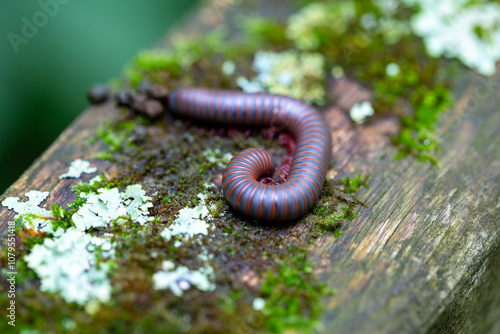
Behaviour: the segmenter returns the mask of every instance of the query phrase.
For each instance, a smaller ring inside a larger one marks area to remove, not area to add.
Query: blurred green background
[[[94,0],[80,1],[62,0],[12,1],[0,0],[0,115],[0,194],[19,177],[22,173],[88,105],[85,94],[89,86],[97,82],[107,82],[111,79],[119,76],[123,67],[139,50],[150,47],[162,39],[168,29],[180,19],[196,4],[196,0],[171,1],[159,0],[140,1],[124,0]],[[27,22],[39,24],[38,31],[30,31]],[[46,16],[40,12],[52,14]]]

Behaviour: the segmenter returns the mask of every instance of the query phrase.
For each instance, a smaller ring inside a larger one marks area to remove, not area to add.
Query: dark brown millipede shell
[[[169,93],[169,104],[171,109],[179,115],[202,121],[231,126],[262,127],[263,128],[273,126],[282,127],[294,137],[297,143],[288,177],[282,184],[263,184],[257,181],[261,175],[270,173],[274,168],[274,161],[267,151],[257,148],[246,149],[233,157],[224,171],[222,183],[224,195],[232,207],[244,216],[262,221],[284,221],[299,217],[309,210],[319,198],[325,179],[331,156],[332,147],[330,131],[326,122],[321,114],[311,106],[299,100],[287,96],[264,93],[249,94],[235,91],[212,90],[200,88],[183,88]]]

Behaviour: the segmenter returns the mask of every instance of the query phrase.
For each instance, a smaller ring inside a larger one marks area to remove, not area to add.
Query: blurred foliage
[[[122,68],[134,55],[138,49],[150,47],[160,40],[165,33],[196,1],[149,1],[147,7],[141,3],[128,0],[119,3],[93,0],[82,2],[71,1],[64,5],[54,6],[55,1],[47,0],[41,2],[35,1],[0,1],[0,35],[4,36],[0,44],[0,195],[32,163],[87,105],[85,94],[88,87],[96,82],[106,82],[120,73]],[[23,29],[29,38],[17,45],[9,40],[8,33],[14,33],[23,38]],[[41,24],[31,32],[27,26],[35,20]],[[39,13],[44,11],[51,14],[45,23]],[[39,3],[47,4],[46,10]]]

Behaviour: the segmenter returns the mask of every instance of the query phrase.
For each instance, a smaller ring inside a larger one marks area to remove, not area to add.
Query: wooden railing
[[[455,82],[455,107],[443,115],[438,128],[442,143],[439,158],[441,169],[429,163],[422,163],[411,157],[396,161],[392,160],[395,150],[390,143],[390,135],[397,131],[398,119],[384,116],[365,126],[353,126],[345,112],[341,111],[343,94],[364,94],[361,86],[347,79],[330,86],[339,100],[323,109],[332,129],[334,144],[335,172],[341,175],[354,171],[360,174],[370,174],[369,189],[362,189],[358,197],[367,205],[358,209],[356,218],[342,228],[343,238],[325,238],[313,248],[314,257],[323,280],[338,289],[338,294],[323,299],[327,309],[324,316],[325,333],[358,333],[485,332],[499,326],[495,317],[500,306],[500,253],[500,101],[499,76],[483,80],[472,74],[464,74]],[[33,164],[0,198],[0,202],[7,197],[23,197],[26,192],[33,189],[51,192],[45,203],[57,203],[63,207],[72,202],[76,195],[69,190],[74,181],[58,178],[75,158],[90,160],[100,173],[110,173],[114,168],[112,163],[92,158],[103,146],[98,143],[88,145],[87,141],[104,121],[117,119],[119,112],[112,102],[85,111]],[[175,32],[200,31],[216,24],[221,17],[214,13],[212,22],[201,23],[196,12]],[[1,239],[7,234],[7,222],[13,219],[14,213],[5,207],[0,207]],[[237,10],[224,12],[223,19],[228,21],[236,14]]]

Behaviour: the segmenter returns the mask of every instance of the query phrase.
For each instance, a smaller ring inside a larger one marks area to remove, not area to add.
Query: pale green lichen
[[[35,190],[33,190],[26,193],[25,196],[29,200],[21,203],[19,197],[9,197],[2,201],[2,205],[5,206],[14,211],[18,214],[15,218],[17,222],[23,224],[26,228],[42,232],[46,232],[50,233],[53,232],[52,225],[50,219],[53,216],[51,212],[39,206],[48,196],[50,192],[42,192]]]
[[[80,197],[87,200],[71,218],[75,226],[67,229],[60,228],[55,231],[52,229],[51,220],[43,220],[51,228],[44,232],[53,232],[53,238],[45,238],[41,244],[34,245],[29,254],[23,257],[27,264],[37,275],[41,282],[41,291],[55,293],[59,293],[66,302],[74,302],[94,310],[99,307],[99,303],[110,301],[111,287],[108,275],[112,262],[102,260],[112,259],[114,252],[112,243],[107,239],[110,235],[105,233],[101,238],[85,233],[87,229],[103,227],[112,222],[117,223],[127,220],[131,220],[141,225],[151,220],[148,209],[153,205],[140,184],[129,185],[122,193],[116,188],[109,189],[101,188],[96,192],[80,193]],[[51,212],[37,206],[48,197],[48,192],[29,191],[26,196],[30,199],[26,202],[19,202],[19,198],[8,198],[2,203],[24,216],[40,215],[48,217],[52,216]],[[100,177],[95,179],[90,183],[102,181]]]
[[[35,245],[29,254],[24,257],[27,264],[37,274],[41,281],[41,291],[59,293],[66,302],[75,302],[82,305],[94,299],[104,302],[109,301],[111,294],[111,285],[107,276],[110,266],[108,262],[100,262],[97,267],[97,254],[99,249],[100,258],[110,258],[113,253],[112,245],[108,240],[88,235],[71,227],[68,231],[58,230],[54,239],[46,238],[43,243]]]
[[[336,79],[340,79],[345,77],[345,73],[343,67],[336,65],[337,66],[333,66],[330,72],[332,76]]]
[[[405,0],[406,5],[417,7],[419,12],[412,17],[411,27],[415,34],[423,38],[429,55],[436,57],[442,56],[459,59],[462,63],[484,75],[493,75],[496,70],[496,62],[500,60],[500,4],[492,2],[464,0],[445,0],[436,2],[432,0]]]
[[[184,266],[175,267],[174,263],[170,261],[164,261],[162,265],[162,270],[155,273],[153,277],[154,288],[158,290],[170,289],[176,296],[182,296],[183,292],[193,286],[202,291],[213,291],[217,286],[212,282],[215,277],[213,267],[209,266],[203,267],[197,270],[192,270]]]
[[[363,124],[367,117],[373,116],[374,112],[374,110],[370,102],[366,101],[365,101],[361,103],[357,103],[351,108],[350,112],[350,116],[353,121],[359,124]]]
[[[193,286],[202,291],[211,291],[215,289],[215,284],[211,282],[214,278],[214,270],[209,264],[197,270],[190,269],[184,266],[175,267],[174,263],[170,261],[164,261],[162,265],[162,270],[155,273],[153,276],[154,288],[160,290],[165,289],[169,289],[177,296],[181,296],[183,292]],[[197,236],[199,237],[206,236],[210,227],[205,219],[212,219],[206,204],[207,194],[197,194],[201,203],[197,206],[193,208],[186,208],[179,210],[177,219],[169,226],[162,231],[160,235],[167,240],[171,240],[172,236],[181,238],[173,244],[177,247],[183,244],[181,242]],[[202,261],[207,262],[214,257],[203,247],[198,257]]]
[[[325,61],[323,55],[316,53],[302,53],[294,51],[287,51],[279,53],[262,51],[255,53],[253,64],[253,68],[257,75],[250,80],[244,77],[238,77],[237,82],[238,86],[245,92],[251,93],[267,91],[271,93],[286,95],[303,100],[307,102],[319,104],[324,104],[325,93],[324,82],[326,76],[325,69]]]
[[[90,174],[94,173],[98,170],[97,169],[96,167],[92,167],[90,166],[90,162],[79,159],[77,159],[73,161],[72,162],[67,173],[60,175],[59,179],[68,178],[79,178],[83,173]]]
[[[400,73],[400,68],[398,64],[394,63],[389,63],[386,67],[385,72],[386,70],[386,75],[391,78],[393,78],[397,77]]]
[[[208,162],[213,163],[217,163],[219,167],[225,167],[229,162],[232,158],[234,156],[230,153],[226,153],[221,156],[221,152],[220,149],[215,149],[213,150],[209,148],[202,152]]]
[[[51,212],[38,206],[49,196],[49,192],[42,192],[35,190],[33,190],[26,193],[25,196],[29,200],[24,202],[19,202],[20,199],[17,197],[9,197],[5,199],[2,203],[3,206],[5,206],[19,214],[30,214],[42,216],[50,216]]]
[[[95,183],[102,182],[104,180],[102,176],[100,175],[98,175],[96,176],[89,181],[88,183],[91,185]]]
[[[209,209],[205,203],[206,195],[202,194],[198,194],[198,198],[200,199],[201,203],[197,206],[193,208],[186,207],[178,211],[178,216],[174,222],[163,230],[160,235],[168,240],[175,236],[183,236],[184,241],[197,235],[207,235],[210,227],[206,220],[212,218],[209,212]]]
[[[104,188],[98,189],[96,193],[80,193],[80,197],[87,201],[72,217],[73,222],[78,230],[83,231],[92,228],[96,228],[105,227],[112,222],[117,223],[129,219],[142,225],[152,219],[149,215],[148,209],[152,207],[151,198],[147,196],[141,185],[137,184],[128,186],[123,193],[116,188],[108,189]]]
[[[265,308],[266,302],[263,298],[255,298],[252,303],[252,306],[255,311],[261,311]]]
[[[236,65],[234,61],[228,60],[227,60],[222,64],[221,69],[223,74],[227,76],[229,76],[233,75],[236,69]]]

